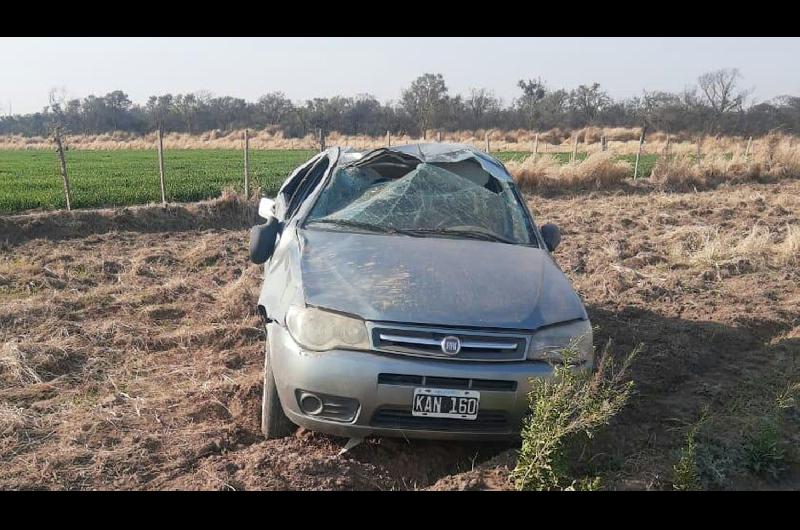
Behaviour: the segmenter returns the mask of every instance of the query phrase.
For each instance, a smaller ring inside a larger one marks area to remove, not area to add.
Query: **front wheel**
[[[269,357],[269,349],[268,345],[265,354],[264,379],[263,385],[262,408],[262,417],[261,421],[262,431],[266,439],[282,438],[291,434],[294,428],[294,426],[284,412],[279,399],[276,384]]]

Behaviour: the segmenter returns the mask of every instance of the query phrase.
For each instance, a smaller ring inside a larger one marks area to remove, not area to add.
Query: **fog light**
[[[316,415],[322,412],[323,408],[323,403],[321,399],[315,395],[304,391],[299,398],[299,405],[303,412],[312,415]]]
[[[312,392],[301,389],[296,389],[295,392],[297,403],[302,413],[314,417],[318,419],[349,423],[355,420],[359,410],[359,404],[358,400],[352,398]]]

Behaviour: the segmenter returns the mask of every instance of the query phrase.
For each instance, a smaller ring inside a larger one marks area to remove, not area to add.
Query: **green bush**
[[[620,366],[615,366],[609,351],[610,343],[603,351],[593,372],[579,371],[570,366],[570,360],[577,356],[577,352],[568,350],[563,351],[564,364],[554,364],[554,377],[531,379],[532,388],[529,394],[530,414],[525,420],[521,434],[522,442],[517,464],[512,473],[515,487],[519,490],[597,489],[599,482],[596,477],[573,478],[571,472],[572,464],[568,448],[577,436],[584,435],[590,439],[598,428],[606,424],[624,407],[632,392],[634,382],[626,380],[626,372],[640,348],[635,349],[624,359]]]

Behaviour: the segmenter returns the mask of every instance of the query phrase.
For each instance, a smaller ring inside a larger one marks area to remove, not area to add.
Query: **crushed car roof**
[[[396,153],[405,157],[412,157],[423,163],[450,163],[473,159],[479,163],[483,169],[499,180],[506,181],[512,181],[511,176],[500,161],[489,155],[476,149],[472,145],[452,143],[421,143],[384,147],[368,151],[361,152],[350,150],[341,150],[339,165],[351,164],[358,165],[365,164],[383,154]]]

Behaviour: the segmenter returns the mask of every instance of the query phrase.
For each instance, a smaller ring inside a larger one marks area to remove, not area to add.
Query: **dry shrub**
[[[800,149],[794,145],[794,138],[782,137],[768,145],[769,175],[775,178],[800,178]]]
[[[4,403],[0,403],[0,436],[7,436],[15,433],[29,426],[34,418],[28,409]]]
[[[540,134],[540,140],[547,143],[557,145],[563,143],[563,141],[570,137],[570,133],[560,128],[553,128]]]
[[[777,247],[777,255],[781,261],[788,265],[789,264],[797,265],[800,261],[800,226],[794,225],[788,225],[786,229],[786,235],[784,239]]]
[[[660,157],[653,168],[650,178],[654,183],[666,189],[682,191],[694,189],[708,189],[724,183],[737,183],[754,180],[772,179],[771,175],[764,171],[764,167],[758,160],[738,154],[730,156],[720,155],[709,155],[702,157],[699,161],[693,156],[684,154],[674,156]]]
[[[612,128],[608,128],[604,129],[604,133],[608,141],[618,141],[622,142],[633,141],[638,141],[640,134],[640,128],[635,128],[616,127]]]
[[[707,181],[702,171],[700,171],[696,163],[689,158],[684,156],[678,156],[671,159],[663,157],[659,158],[654,167],[651,173],[650,178],[653,182],[665,188],[683,190],[695,188],[696,189],[704,189],[707,185]]]
[[[774,254],[776,266],[784,264],[777,253],[776,255],[777,246],[771,242],[771,236],[769,228],[765,226],[756,224],[752,227],[750,232],[733,246],[730,259],[735,260],[740,260],[745,259],[761,268],[767,266]]]
[[[548,155],[540,155],[526,158],[521,163],[513,160],[506,163],[506,167],[514,178],[515,181],[521,188],[534,190],[539,189],[547,189],[559,186],[558,176],[560,171],[560,164],[556,158]]]
[[[631,174],[632,169],[629,163],[623,160],[616,160],[613,154],[607,151],[593,153],[582,161],[562,165],[553,157],[545,155],[529,157],[521,162],[510,161],[507,167],[517,183],[523,188],[532,190],[553,189],[569,189],[590,188],[601,189],[620,184]]]
[[[631,165],[627,161],[615,159],[615,155],[607,151],[592,154],[583,161],[562,166],[561,171],[561,178],[565,180],[568,187],[583,187],[591,185],[598,189],[609,187],[620,183],[632,173]]]
[[[40,415],[26,407],[21,407],[8,403],[0,402],[0,455],[7,457],[12,456],[14,452],[19,451],[21,446],[25,445],[30,443],[31,434],[35,434],[43,428],[45,423]]]
[[[0,380],[4,385],[40,383],[42,381],[39,375],[32,365],[27,353],[19,349],[17,342],[5,342],[0,347]]]
[[[262,267],[251,264],[244,270],[239,278],[220,289],[219,296],[219,309],[218,316],[225,321],[240,321],[256,314],[256,308],[262,275]]]
[[[594,126],[589,126],[572,132],[573,134],[578,136],[578,143],[599,143],[604,135],[608,139],[610,139],[608,132],[612,130]],[[619,129],[612,129],[618,136],[620,134]],[[615,136],[613,139],[618,140],[619,138]]]
[[[727,269],[740,272],[748,272],[772,267],[779,268],[797,262],[797,257],[800,250],[800,227],[787,225],[786,234],[780,242],[776,242],[771,231],[767,226],[756,224],[743,238],[741,234],[720,235],[718,228],[703,226],[692,226],[679,228],[668,234],[670,263],[697,268]]]

